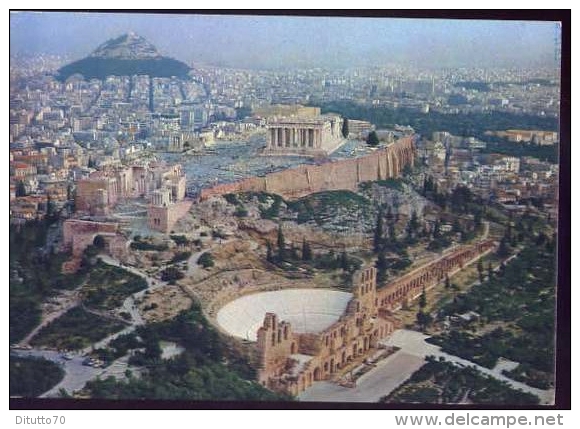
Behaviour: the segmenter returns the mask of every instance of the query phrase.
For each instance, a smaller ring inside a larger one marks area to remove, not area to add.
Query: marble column
[[[276,129],[275,128],[271,128],[270,131],[271,135],[270,148],[276,147],[277,145],[276,133]]]

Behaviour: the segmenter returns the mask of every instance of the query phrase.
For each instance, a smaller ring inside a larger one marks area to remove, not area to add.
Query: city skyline
[[[546,21],[500,21],[463,19],[459,20],[414,18],[322,17],[216,15],[81,13],[12,12],[10,16],[10,54],[51,54],[66,55],[73,59],[83,58],[105,41],[131,31],[148,39],[165,55],[198,65],[263,69],[333,68],[402,65],[427,68],[466,67],[559,67],[556,61],[560,30],[559,23]]]

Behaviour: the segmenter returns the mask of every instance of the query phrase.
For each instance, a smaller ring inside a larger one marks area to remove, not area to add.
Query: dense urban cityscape
[[[474,405],[548,405],[554,403],[556,268],[559,203],[559,153],[560,139],[560,63],[530,67],[450,67],[391,64],[385,66],[241,68],[184,62],[162,54],[151,40],[128,30],[85,52],[82,60],[65,54],[10,52],[10,395],[14,398],[222,401],[355,402]]]

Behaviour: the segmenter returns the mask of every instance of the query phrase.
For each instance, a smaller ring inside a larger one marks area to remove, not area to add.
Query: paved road
[[[334,402],[378,402],[380,398],[387,395],[411,376],[416,370],[424,364],[424,359],[398,350],[398,352],[379,362],[376,367],[358,379],[355,387],[351,388],[343,387],[333,383],[324,381],[315,383],[308,389],[301,393],[298,397],[299,401]]]
[[[473,366],[482,373],[492,376],[497,379],[506,382],[514,388],[531,393],[539,397],[542,404],[554,404],[554,390],[541,390],[513,380],[503,375],[499,368],[489,369],[478,365],[470,361],[446,353],[441,351],[440,347],[427,343],[424,341],[428,336],[416,331],[406,330],[401,330],[395,331],[393,335],[382,342],[387,345],[400,347],[402,351],[410,355],[423,359],[428,355],[432,355],[436,357],[443,357],[448,361],[465,366]]]
[[[42,357],[58,364],[65,370],[65,375],[62,381],[47,392],[43,393],[40,397],[56,397],[61,388],[71,393],[84,387],[85,383],[104,372],[104,369],[81,365],[85,358],[80,354],[76,354],[69,360],[62,359],[62,354],[56,351],[48,350],[40,350],[34,349],[32,350],[11,350],[10,354],[25,357]]]
[[[399,330],[382,342],[387,345],[399,347],[401,350],[381,362],[372,370],[361,377],[354,388],[346,388],[330,382],[317,382],[298,396],[298,400],[305,401],[330,402],[377,402],[381,397],[386,395],[409,378],[411,374],[423,365],[426,356],[444,357],[448,361],[465,366],[473,366],[483,373],[506,382],[513,387],[533,394],[539,397],[542,404],[554,404],[554,391],[538,389],[510,379],[502,374],[500,367],[489,369],[475,364],[467,360],[442,352],[439,347],[425,342],[427,336],[419,332],[408,330]]]

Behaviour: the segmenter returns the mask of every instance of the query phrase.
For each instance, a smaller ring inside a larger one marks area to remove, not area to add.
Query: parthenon
[[[275,154],[324,156],[330,154],[340,146],[344,141],[342,134],[342,127],[343,119],[337,115],[328,114],[310,118],[272,118],[268,124],[268,135],[267,146],[264,152],[266,154]]]

